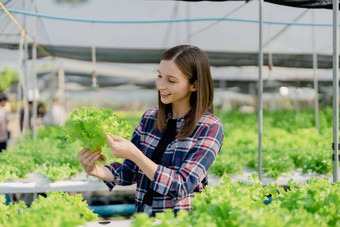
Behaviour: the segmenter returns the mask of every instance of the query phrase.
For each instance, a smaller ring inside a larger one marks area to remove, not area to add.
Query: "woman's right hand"
[[[97,166],[95,164],[95,163],[98,159],[100,156],[100,151],[98,150],[93,152],[88,149],[84,148],[78,153],[78,157],[81,164],[86,173],[93,176],[97,176],[96,175]]]

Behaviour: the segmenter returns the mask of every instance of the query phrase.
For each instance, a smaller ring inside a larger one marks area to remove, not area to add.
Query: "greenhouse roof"
[[[180,44],[193,44],[207,51],[212,65],[219,66],[230,66],[257,65],[258,59],[258,1],[227,1],[223,2],[205,1],[192,2],[178,1],[151,1],[119,0],[115,1],[105,0],[89,0],[77,5],[63,4],[50,0],[35,0],[36,10],[31,9],[30,5],[25,8],[22,0],[18,1],[10,1],[5,5],[19,23],[24,26],[26,21],[27,32],[52,56],[84,60],[92,60],[91,47],[96,46],[96,60],[110,62],[143,63],[157,63],[162,52],[169,47]],[[332,68],[332,11],[325,9],[310,9],[289,7],[265,2],[263,7],[265,64],[267,64],[270,55],[274,66],[312,68],[313,37],[314,33],[315,50],[319,55],[318,68]],[[5,22],[0,25],[0,42],[2,48],[18,48],[20,41],[20,31],[10,19],[0,10],[0,20]],[[36,22],[36,35],[34,35],[33,18]],[[39,56],[47,55],[47,53],[39,51]],[[297,3],[303,1],[284,1]],[[329,4],[330,0],[321,2]],[[317,1],[308,1],[312,4]]]

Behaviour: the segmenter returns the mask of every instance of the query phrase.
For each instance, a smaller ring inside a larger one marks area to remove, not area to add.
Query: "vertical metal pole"
[[[187,21],[186,26],[187,24],[187,40],[188,44],[191,44],[191,26],[190,21]],[[187,2],[186,5],[186,10],[187,18],[190,18],[190,2]]]
[[[54,123],[52,117],[52,108],[55,96],[55,57],[53,57],[52,60],[52,69],[50,79],[50,97],[48,105],[48,116],[49,122],[48,122],[50,125]]]
[[[319,105],[318,86],[317,70],[318,66],[317,61],[316,44],[315,33],[315,28],[316,27],[312,26],[312,41],[313,59],[313,72],[314,86],[315,96],[314,105],[315,123],[315,127],[318,132],[319,132]],[[315,18],[314,11],[312,8],[312,21],[313,25],[315,22]]]
[[[37,137],[37,131],[36,127],[37,119],[37,93],[38,89],[37,82],[36,63],[37,56],[36,41],[36,17],[32,17],[33,23],[33,33],[34,39],[32,45],[32,66],[33,86],[33,121],[32,125],[33,133],[33,138],[36,139]],[[32,1],[32,8],[35,13],[36,11],[35,4],[33,0]]]
[[[27,66],[28,60],[28,42],[26,36],[27,26],[26,15],[24,15],[24,27],[25,31],[24,48],[23,74],[23,88],[24,106],[24,110],[23,129],[23,137],[24,135],[27,139],[28,138],[30,131],[30,116],[28,104],[28,92],[27,88],[28,72]],[[24,10],[26,10],[26,1],[24,1]]]
[[[21,127],[20,129],[21,119],[21,100],[23,97],[23,64],[24,52],[23,48],[25,36],[25,32],[23,31],[21,31],[21,35],[19,47],[19,64],[20,66],[18,83],[17,90],[18,88],[17,105],[17,121],[19,125],[20,130],[20,139],[22,135]]]
[[[299,88],[300,90],[299,86],[300,88],[300,83],[301,82],[297,81],[295,83],[295,98],[296,110],[296,114],[298,117],[301,113],[300,102],[299,98],[300,98]]]
[[[339,130],[339,85],[338,75],[339,63],[338,40],[338,12],[339,0],[333,0],[333,137],[334,151],[333,156],[334,154],[333,169],[333,182],[336,183],[338,182],[338,168],[339,164],[338,153],[338,146],[339,140],[338,136]]]
[[[93,66],[92,77],[92,88],[98,88],[97,79],[96,62],[96,50],[95,45],[96,41],[95,32],[96,34],[95,29],[95,23],[93,23],[93,31],[92,36],[93,34],[92,52],[92,62]]]
[[[58,87],[60,92],[60,96],[59,99],[60,103],[66,111],[66,103],[65,86],[65,74],[62,66],[61,66],[58,71]]]
[[[262,142],[263,114],[262,98],[263,88],[262,68],[263,66],[263,51],[262,46],[263,48],[262,31],[263,23],[262,12],[263,0],[260,0],[259,3],[259,60],[258,64],[259,70],[258,93],[258,175],[260,180],[262,180]]]

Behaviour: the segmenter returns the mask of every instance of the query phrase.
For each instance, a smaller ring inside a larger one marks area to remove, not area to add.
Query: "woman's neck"
[[[178,119],[185,116],[190,110],[192,108],[189,106],[184,106],[182,105],[178,107],[173,105],[172,106],[172,119]]]

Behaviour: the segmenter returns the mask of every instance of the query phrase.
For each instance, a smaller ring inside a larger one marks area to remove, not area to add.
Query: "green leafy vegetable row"
[[[305,184],[295,184],[292,180],[289,184],[290,190],[285,191],[276,184],[270,184],[266,187],[262,187],[262,182],[258,181],[256,174],[251,177],[252,184],[247,184],[240,182],[233,183],[229,177],[223,176],[221,185],[216,187],[208,186],[201,194],[197,193],[195,198],[192,201],[193,208],[190,212],[186,211],[180,211],[176,218],[171,210],[157,214],[155,218],[150,218],[144,213],[137,214],[137,218],[133,221],[132,226],[136,227],[153,226],[160,226],[164,227],[179,226],[187,227],[192,226],[209,226],[213,227],[236,226],[246,227],[251,226],[257,227],[274,226],[280,227],[299,226],[340,226],[340,184],[333,185],[326,179],[311,179]]]
[[[332,172],[332,151],[331,147],[332,139],[332,109],[322,109],[320,112],[320,133],[315,130],[314,123],[314,114],[312,110],[305,110],[298,114],[294,111],[288,111],[264,112],[262,144],[263,171],[267,176],[276,178],[282,174],[290,171],[295,168],[301,168],[304,173],[313,172],[323,174]],[[210,171],[220,176],[224,174],[241,173],[244,166],[246,166],[257,169],[258,139],[258,123],[256,114],[246,114],[233,111],[219,116],[224,125],[225,139],[221,152],[217,157]]]
[[[87,204],[79,193],[71,197],[68,193],[62,192],[47,192],[47,198],[40,196],[32,202],[32,203],[29,209],[24,202],[5,204],[5,196],[0,194],[0,226],[7,227],[11,227],[15,226],[18,227],[22,226],[39,227],[58,227],[62,226],[69,227],[73,227],[83,225],[87,222],[98,220],[98,215],[93,213],[92,211],[87,208]]]
[[[14,148],[5,151],[0,154],[0,182],[10,179],[24,178],[27,173],[40,173],[48,176],[53,182],[71,176],[82,171],[81,165],[78,160],[77,153],[84,147],[95,149],[105,143],[103,131],[122,136],[129,139],[141,116],[142,112],[132,113],[121,113],[117,118],[110,110],[106,110],[97,117],[92,116],[100,110],[85,108],[75,111],[73,119],[65,128],[51,127],[39,131],[37,140],[29,139],[23,141]],[[288,172],[295,168],[301,168],[304,173],[313,172],[323,174],[332,172],[331,146],[332,140],[332,109],[321,109],[320,114],[320,134],[314,129],[314,114],[312,110],[303,110],[299,115],[292,111],[264,112],[263,142],[262,146],[263,152],[263,171],[267,176],[276,178],[283,173]],[[246,114],[234,111],[218,115],[224,126],[225,137],[223,147],[209,172],[221,176],[225,174],[241,173],[244,166],[256,169],[257,165],[258,139],[256,114]],[[105,163],[109,163],[115,160],[112,156],[108,147],[104,145],[102,154],[109,158]],[[64,148],[58,147],[59,140],[55,138],[60,134],[64,134]],[[109,123],[104,124],[107,119]]]
[[[0,73],[0,82],[1,80],[0,87],[0,92],[6,91],[5,90],[9,87],[10,87],[12,83],[16,82],[18,78],[18,72],[15,71],[10,69],[8,66],[5,66],[5,70],[4,73]]]
[[[48,177],[52,181],[58,181],[65,178],[69,178],[74,175],[83,171],[77,155],[80,150],[84,147],[84,142],[81,143],[80,139],[65,146],[58,146],[60,141],[57,137],[65,133],[65,128],[55,126],[51,126],[44,129],[40,129],[38,132],[38,137],[35,141],[32,138],[24,140],[17,144],[14,148],[8,149],[0,154],[0,183],[9,180],[16,180],[20,178],[25,178],[30,173],[38,173]],[[103,146],[102,150],[102,154],[109,158],[107,162],[102,164],[110,163],[114,161],[122,161],[113,157],[108,146]],[[133,129],[126,123],[120,125],[119,130],[127,135],[132,135]],[[111,119],[112,123],[117,118],[114,114]],[[103,137],[103,133],[99,133],[99,137]],[[112,128],[109,132],[113,133]],[[119,135],[124,136],[124,134],[120,134]]]

